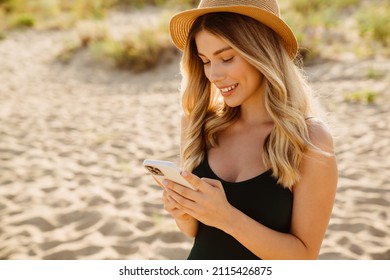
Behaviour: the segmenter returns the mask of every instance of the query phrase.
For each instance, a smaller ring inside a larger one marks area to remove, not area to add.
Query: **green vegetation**
[[[155,6],[170,7],[179,6],[187,8],[192,7],[194,7],[200,1],[196,0],[122,0],[121,2],[138,8],[142,8],[146,6]]]
[[[58,56],[59,60],[65,63],[71,60],[76,53],[82,50],[87,50],[98,60],[108,60],[119,69],[128,69],[137,72],[145,71],[160,63],[168,62],[174,58],[177,53],[176,49],[172,44],[164,25],[141,28],[134,34],[128,35],[124,35],[119,38],[114,38],[110,33],[107,28],[102,22],[94,21],[86,21],[77,26],[78,36],[78,41],[68,42],[63,50]]]
[[[304,58],[309,60],[313,58],[336,56],[343,52],[355,53],[355,55],[364,57],[372,55],[379,52],[386,55],[390,54],[387,47],[390,46],[390,3],[386,0],[313,0],[309,1],[305,0],[280,0],[283,15],[296,34],[301,47],[301,52]]]
[[[385,47],[390,47],[390,3],[383,1],[384,2],[377,5],[373,5],[359,11],[357,18],[358,25],[359,31],[361,36],[365,38],[371,39],[381,44]]]
[[[301,48],[301,54],[305,60],[311,60],[323,56],[328,56],[327,52],[335,53],[331,48],[338,44],[345,44],[346,39],[344,27],[346,18],[353,17],[354,11],[361,0],[298,0],[282,1],[282,13],[288,23],[295,32]]]
[[[142,8],[148,5],[160,6],[164,9],[181,9],[193,7],[199,1],[195,0],[69,0],[0,0],[0,40],[5,39],[8,30],[19,28],[54,29],[75,28],[78,35],[77,41],[66,42],[64,48],[57,58],[66,63],[71,60],[76,53],[83,50],[89,51],[97,59],[112,61],[117,68],[130,69],[137,72],[149,69],[160,63],[172,60],[177,51],[170,41],[168,33],[168,23],[169,17],[163,17],[160,26],[150,26],[139,30],[133,34],[125,34],[120,38],[113,38],[103,21],[107,15],[110,9],[117,8],[128,10]]]
[[[174,7],[189,8],[195,5],[196,0],[32,0],[0,0],[0,30],[22,27],[34,27],[38,26],[42,28],[67,28],[71,27],[80,20],[87,19],[95,19],[100,20],[105,18],[109,9],[117,7],[140,8],[150,5],[165,7]]]
[[[156,29],[148,28],[139,30],[138,34],[130,38],[125,37],[120,40],[115,40],[109,37],[104,40],[93,41],[90,45],[91,51],[98,57],[102,55],[112,60],[117,67],[123,69],[129,69],[136,72],[139,72],[147,70],[162,62],[167,62],[171,60],[177,52],[171,44],[168,36],[163,35],[159,36],[160,32]]]
[[[36,21],[35,17],[31,14],[19,14],[12,17],[11,17],[9,21],[9,25],[12,27],[20,28],[27,27],[34,27],[36,23]]]
[[[386,73],[382,70],[374,69],[376,68],[372,67],[368,69],[367,74],[367,78],[370,79],[376,80],[385,77]]]
[[[309,16],[314,13],[321,13],[325,10],[330,9],[339,10],[351,7],[351,6],[359,4],[360,0],[309,0],[311,1],[305,0],[292,0],[291,3],[291,7],[298,12],[306,16]]]
[[[360,91],[352,92],[345,94],[345,100],[350,102],[361,103],[370,104],[374,103],[377,98],[379,94],[378,92],[371,90],[364,90]]]
[[[107,10],[115,5],[115,0],[36,0],[32,1],[26,0],[0,0],[0,28],[5,30],[22,27],[33,27],[45,29],[52,28],[68,28],[73,26],[79,20],[92,18],[97,19],[102,19],[106,16]]]
[[[67,42],[63,51],[58,57],[63,61],[69,61],[74,54],[81,50],[88,50],[96,57],[111,60],[117,67],[139,71],[146,70],[161,62],[169,59],[175,51],[169,39],[168,32],[168,22],[170,17],[175,11],[196,6],[199,1],[195,0],[33,0],[0,0],[0,40],[5,39],[9,30],[17,28],[52,29],[64,29],[73,28],[77,29],[79,38],[77,42]],[[390,55],[390,4],[388,0],[279,0],[282,15],[294,31],[300,44],[302,57],[308,62],[320,58],[334,58],[343,53],[352,53],[357,56],[366,57],[377,53]],[[130,34],[123,34],[122,38],[114,37],[103,23],[111,9],[118,9],[125,11],[143,8],[147,6],[157,6],[166,11],[169,16],[164,16],[160,19],[161,23],[158,27],[153,26],[143,27],[137,32]],[[377,77],[378,73],[373,72],[366,75]],[[83,26],[89,25],[88,29],[79,27]]]

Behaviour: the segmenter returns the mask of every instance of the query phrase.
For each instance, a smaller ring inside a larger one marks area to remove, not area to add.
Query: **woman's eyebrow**
[[[213,55],[215,56],[224,52],[228,50],[230,50],[233,48],[229,46],[226,47],[222,48],[214,52]],[[206,57],[205,55],[199,52],[198,51],[198,55],[201,56]]]

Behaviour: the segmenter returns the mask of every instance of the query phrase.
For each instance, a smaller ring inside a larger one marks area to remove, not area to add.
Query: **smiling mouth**
[[[228,87],[222,88],[220,88],[220,91],[223,93],[227,93],[235,89],[239,84],[238,83],[236,84]]]

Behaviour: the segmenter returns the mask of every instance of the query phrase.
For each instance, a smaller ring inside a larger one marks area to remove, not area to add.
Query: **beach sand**
[[[61,50],[68,31],[15,31],[0,43],[0,259],[185,259],[193,241],[179,232],[173,220],[162,208],[160,189],[146,173],[142,165],[144,158],[153,158],[178,162],[180,109],[178,58],[170,64],[141,74],[116,70],[96,62],[86,54],[81,53],[67,64],[58,63],[54,58]],[[352,60],[325,61],[306,69],[315,90],[321,95],[320,102],[329,116],[330,125],[334,133],[340,174],[337,195],[333,213],[319,259],[390,259],[390,95],[390,59]],[[375,90],[380,94],[373,104],[345,101],[345,93],[364,89]],[[373,70],[381,74],[372,79],[366,74]]]

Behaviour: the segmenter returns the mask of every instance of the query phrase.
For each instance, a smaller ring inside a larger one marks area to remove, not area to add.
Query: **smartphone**
[[[179,184],[195,190],[195,188],[187,181],[181,176],[181,170],[174,163],[167,161],[147,159],[145,159],[143,163],[145,167],[161,185],[164,178],[165,178]]]

